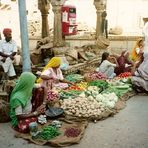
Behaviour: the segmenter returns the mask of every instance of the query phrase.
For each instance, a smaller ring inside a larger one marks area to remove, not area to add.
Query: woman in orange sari
[[[140,60],[143,52],[144,40],[141,38],[140,37],[137,41],[135,46],[132,51],[131,55],[131,59],[135,62]]]

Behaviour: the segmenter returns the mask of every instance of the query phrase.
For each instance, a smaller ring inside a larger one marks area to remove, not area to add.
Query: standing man
[[[102,19],[101,30],[103,35],[107,38],[108,38],[108,20],[106,19],[107,15],[107,12],[105,11],[104,10],[102,14],[101,17],[102,15]]]
[[[13,40],[12,39],[12,30],[9,28],[5,28],[3,31],[3,32],[5,39],[1,40],[0,43],[0,65],[2,65],[4,72],[3,79],[6,79],[10,77],[14,77],[16,75],[15,70],[13,64],[14,56],[16,55],[17,51],[17,46],[15,41]]]

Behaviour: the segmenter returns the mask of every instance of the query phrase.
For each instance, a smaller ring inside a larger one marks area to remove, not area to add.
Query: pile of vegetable
[[[107,94],[101,94],[97,95],[95,99],[99,102],[102,102],[104,106],[110,109],[113,109],[114,108],[116,103],[118,100],[118,98],[116,94],[114,93],[109,93]]]
[[[129,84],[124,84],[122,85],[114,85],[116,86],[111,85],[105,90],[101,93],[103,94],[106,93],[110,93],[114,92],[118,97],[121,97],[126,93],[132,90],[131,87],[131,85]]]
[[[74,99],[63,100],[61,103],[62,104],[61,106],[64,110],[66,114],[78,117],[89,118],[96,118],[100,116],[103,112],[106,112],[105,106],[101,102],[97,102],[95,99],[90,99],[92,100],[82,97],[78,97]]]
[[[59,93],[60,97],[60,99],[67,99],[74,98],[78,96],[82,93],[82,91],[74,90],[65,90],[63,91],[62,91]]]
[[[108,93],[100,94],[99,91],[100,91],[98,87],[96,86],[89,86],[87,90],[86,89],[85,93],[80,94],[79,96],[83,97],[87,97],[87,99],[91,101],[96,100],[97,102],[101,102],[105,108],[109,108],[110,109],[114,108],[115,104],[118,100],[118,98],[116,94],[112,92],[113,93]]]
[[[56,128],[52,126],[47,126],[43,127],[42,131],[37,134],[34,138],[34,139],[38,139],[49,140],[56,137],[57,136],[59,136],[61,134],[58,129],[59,128]]]
[[[102,73],[98,72],[95,72],[91,73],[85,74],[85,79],[88,80],[88,79],[90,80],[94,80],[103,79],[101,80],[107,79],[106,75]]]
[[[73,85],[69,87],[65,90],[79,90],[77,91],[82,90],[79,86],[75,85]]]
[[[89,86],[96,86],[101,89],[99,90],[101,91],[105,90],[108,86],[108,82],[107,82],[103,80],[95,80],[97,81],[93,81],[89,82]]]
[[[99,94],[100,90],[100,88],[96,86],[89,86],[85,92],[79,95],[82,97],[86,97],[90,96],[95,97]]]
[[[84,90],[88,87],[88,83],[86,82],[81,82],[76,84],[80,89]]]
[[[83,81],[84,80],[84,76],[83,76],[79,74],[72,74],[68,75],[64,78],[67,80],[74,83]]]
[[[59,97],[58,93],[52,90],[48,90],[47,95],[47,99],[46,97],[47,101],[52,101],[58,98],[59,98]]]
[[[132,76],[131,72],[126,72],[122,73],[119,75],[117,76],[120,78],[126,78]]]
[[[76,128],[67,128],[64,134],[65,136],[70,137],[78,137],[80,135],[81,131],[80,129]]]

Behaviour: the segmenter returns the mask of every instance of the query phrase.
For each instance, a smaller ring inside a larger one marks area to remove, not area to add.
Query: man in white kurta
[[[0,65],[2,65],[4,71],[5,77],[7,76],[12,77],[16,75],[15,70],[13,64],[14,56],[16,55],[17,51],[17,46],[15,41],[11,39],[13,38],[12,37],[11,33],[12,33],[11,29],[7,28],[6,27],[3,31],[3,32],[5,39],[2,39],[0,42]]]

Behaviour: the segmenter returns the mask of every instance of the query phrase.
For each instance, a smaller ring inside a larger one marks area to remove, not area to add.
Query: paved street
[[[65,148],[148,148],[148,96],[136,96],[129,100],[125,109],[120,111],[118,114],[105,120],[97,122],[98,123],[90,123],[88,127],[85,132],[83,139],[81,140],[79,144],[73,145]],[[14,137],[14,133],[10,126],[10,122],[5,124],[0,124],[0,148],[41,148],[41,146],[36,145],[32,144],[28,144],[28,142],[22,139],[19,139]],[[49,146],[48,146],[44,146],[42,147],[49,148]]]

